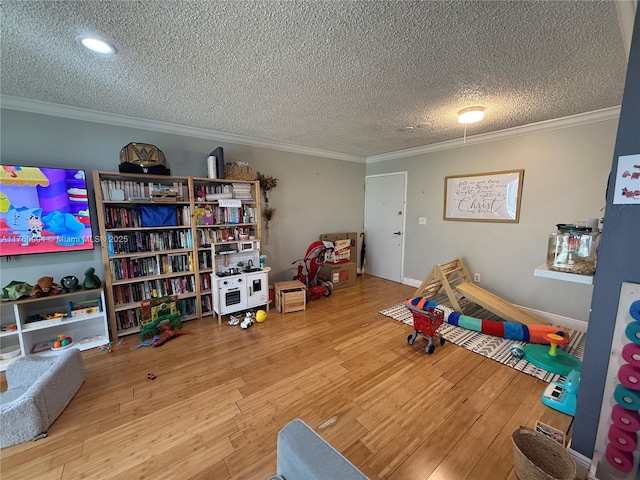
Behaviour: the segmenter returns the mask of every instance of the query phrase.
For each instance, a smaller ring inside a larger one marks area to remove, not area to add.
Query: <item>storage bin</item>
[[[525,426],[520,426],[512,435],[514,458],[514,470],[519,480],[574,480],[576,473],[576,464],[564,447],[554,440],[539,432]]]
[[[286,313],[305,310],[306,308],[306,288],[304,284],[296,280],[291,281],[279,282],[274,283],[275,293],[275,303],[276,309],[282,313]]]
[[[253,169],[249,166],[245,165],[238,165],[227,163],[224,168],[224,172],[226,180],[232,180],[251,181],[255,180],[255,173]]]

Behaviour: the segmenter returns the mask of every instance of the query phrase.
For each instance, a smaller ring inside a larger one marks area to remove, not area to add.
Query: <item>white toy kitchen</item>
[[[220,323],[222,315],[263,307],[268,310],[269,302],[268,272],[270,267],[260,268],[260,244],[258,240],[249,240],[245,242],[231,242],[227,245],[213,245],[214,271],[212,279],[213,309]]]

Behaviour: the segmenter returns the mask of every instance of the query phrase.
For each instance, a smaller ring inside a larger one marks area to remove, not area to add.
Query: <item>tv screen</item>
[[[84,250],[93,249],[92,234],[85,175],[85,170],[0,165],[0,255],[5,256],[28,254]]]

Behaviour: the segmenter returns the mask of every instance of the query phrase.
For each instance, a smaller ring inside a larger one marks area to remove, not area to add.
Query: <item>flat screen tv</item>
[[[0,165],[0,256],[8,256],[41,253],[87,250],[93,249],[92,233],[87,193],[87,188],[84,170]]]

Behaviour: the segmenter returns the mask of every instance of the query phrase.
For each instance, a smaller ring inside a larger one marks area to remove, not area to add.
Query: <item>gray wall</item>
[[[620,352],[612,352],[612,343],[622,282],[640,283],[640,205],[613,205],[613,198],[618,157],[640,153],[640,10],[637,10],[619,126],[608,185],[606,212],[599,258],[601,263],[597,269],[581,380],[575,422],[572,448],[588,457],[592,457],[594,448],[609,360],[612,354],[619,356]]]
[[[481,273],[482,287],[516,304],[584,321],[588,320],[592,286],[533,276],[534,268],[545,263],[548,234],[555,230],[557,223],[569,223],[601,216],[605,201],[605,189],[618,121],[610,120],[580,126],[522,136],[424,154],[402,159],[367,164],[366,174],[371,175],[396,171],[408,171],[406,246],[404,272],[406,281],[422,281],[435,264],[462,256],[470,272]],[[520,221],[516,224],[448,221],[443,220],[444,176],[499,171],[524,168]],[[418,217],[427,217],[427,225],[418,225]]]
[[[319,238],[322,233],[362,230],[364,203],[364,163],[357,163],[234,144],[218,143],[206,139],[148,131],[11,110],[1,109],[0,114],[0,160],[5,164],[79,168],[88,170],[118,171],[120,149],[131,141],[154,144],[164,152],[174,175],[188,175],[206,177],[206,157],[216,146],[223,146],[226,161],[248,161],[254,170],[279,178],[279,185],[271,192],[269,204],[277,209],[272,225],[271,242],[262,246],[272,270],[270,282],[290,279],[295,271],[290,263],[304,255],[309,244]],[[75,275],[82,280],[85,269],[93,265],[100,277],[104,278],[100,250],[97,246],[93,251],[21,256],[1,260],[0,287],[12,280],[22,280],[31,283],[45,275],[51,275],[57,280],[66,275]],[[96,214],[92,197],[91,212]]]

